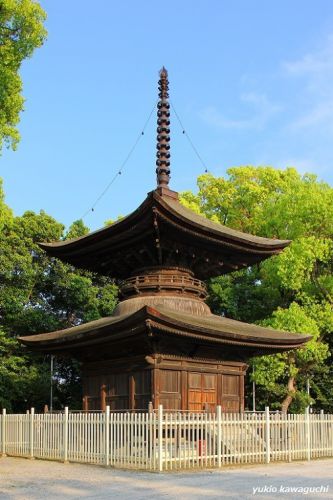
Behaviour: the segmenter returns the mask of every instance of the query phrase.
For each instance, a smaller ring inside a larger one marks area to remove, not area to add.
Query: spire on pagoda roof
[[[159,100],[157,106],[157,155],[156,153],[157,158],[156,162],[157,186],[159,188],[168,188],[170,177],[170,119],[170,105],[168,101],[169,97],[168,90],[169,89],[168,74],[167,70],[163,66],[159,74],[160,78],[158,83],[159,95]]]

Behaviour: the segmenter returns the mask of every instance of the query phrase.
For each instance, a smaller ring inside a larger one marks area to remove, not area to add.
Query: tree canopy
[[[0,5],[0,151],[4,144],[15,149],[20,138],[17,126],[19,119],[20,113],[23,109],[24,103],[24,99],[22,95],[22,80],[19,73],[22,62],[33,54],[34,50],[42,45],[46,37],[46,31],[43,24],[46,18],[46,14],[38,3],[32,0],[1,0]]]
[[[330,351],[333,346],[333,313],[332,309],[333,289],[332,265],[333,245],[333,189],[328,184],[321,182],[312,174],[301,175],[294,169],[279,170],[271,167],[244,166],[228,169],[226,177],[215,177],[209,173],[198,178],[198,193],[185,192],[182,196],[182,202],[202,215],[233,228],[265,237],[293,240],[290,246],[279,255],[248,269],[212,279],[209,284],[211,306],[214,312],[247,322],[254,322],[287,331],[309,333],[314,337],[304,348],[289,353],[263,357],[252,360],[255,367],[254,378],[258,385],[259,407],[269,403],[272,407],[296,410],[302,409],[309,403],[306,391],[306,378],[311,379],[312,403],[327,410],[333,410],[331,380],[332,375]]]
[[[0,406],[6,406],[8,410],[24,410],[31,405],[41,409],[49,400],[49,357],[30,353],[17,342],[16,336],[51,331],[72,326],[111,314],[117,300],[117,287],[111,279],[97,276],[92,273],[77,270],[55,259],[49,259],[36,243],[40,241],[50,241],[79,236],[89,231],[82,221],[75,221],[67,232],[62,224],[42,211],[38,214],[28,211],[16,218],[5,203],[0,191],[0,222],[1,226],[0,242]],[[68,404],[72,407],[81,407],[78,363],[58,359],[56,366],[56,379],[55,404],[61,406]]]

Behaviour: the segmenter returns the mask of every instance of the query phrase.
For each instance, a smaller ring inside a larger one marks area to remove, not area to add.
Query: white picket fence
[[[293,414],[270,413],[268,408],[262,413],[223,414],[218,406],[216,413],[165,412],[161,405],[157,411],[144,413],[119,412],[111,413],[109,408],[99,413],[69,412],[67,407],[64,413],[35,414],[33,409],[27,414],[6,414],[5,409],[0,417],[0,452],[5,455],[97,464],[108,466],[162,471],[187,468],[212,468],[231,464],[260,463],[275,461],[309,460],[321,457],[333,457],[333,415],[323,414]]]

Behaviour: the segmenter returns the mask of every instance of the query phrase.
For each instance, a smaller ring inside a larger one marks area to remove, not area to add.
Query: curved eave
[[[192,315],[176,313],[163,307],[155,308],[145,306],[135,313],[124,316],[113,316],[67,329],[54,332],[22,337],[18,340],[31,349],[45,352],[68,351],[74,350],[78,347],[84,347],[89,345],[110,343],[143,333],[148,334],[159,335],[159,332],[186,337],[201,342],[212,344],[223,344],[236,347],[242,347],[269,352],[280,352],[300,347],[306,343],[312,337],[303,335],[269,329],[213,315],[198,317]]]
[[[171,311],[160,307],[155,312],[156,320],[152,322],[153,326],[163,331],[186,337],[190,337],[211,342],[270,351],[271,352],[281,352],[301,347],[303,345],[313,337],[302,334],[276,330],[242,322],[214,315],[206,316],[194,316]]]
[[[125,332],[132,336],[145,329],[145,308],[143,308],[136,313],[117,316],[112,316],[103,318],[66,329],[51,332],[19,337],[19,341],[30,349],[45,352],[49,352],[70,350],[80,346],[94,344],[102,343],[111,339],[116,341],[119,337],[123,337]]]
[[[129,251],[134,243],[143,245],[147,240],[144,235],[154,235],[153,218],[153,211],[163,221],[172,225],[176,232],[174,237],[175,241],[182,234],[191,237],[193,246],[200,240],[201,247],[207,247],[208,252],[212,245],[217,253],[225,250],[237,252],[249,256],[241,267],[264,259],[279,252],[289,244],[290,240],[277,240],[259,237],[237,231],[211,221],[182,206],[177,200],[168,196],[162,196],[156,191],[149,193],[145,201],[133,212],[123,219],[107,227],[78,238],[64,241],[48,243],[39,243],[40,247],[46,251],[50,256],[57,257],[76,266],[103,273],[103,266],[106,265],[104,272],[108,273],[107,267],[112,265],[112,251]],[[106,264],[95,258],[96,253],[107,255],[108,262]]]
[[[69,257],[76,254],[83,255],[92,248],[96,248],[107,245],[112,245],[113,240],[122,236],[128,236],[128,232],[137,226],[150,208],[150,195],[146,199],[137,209],[127,216],[109,226],[100,229],[83,236],[62,241],[48,242],[40,242],[37,244],[50,255],[61,259],[63,255]]]
[[[244,252],[261,253],[271,255],[278,253],[291,243],[291,240],[283,240],[261,237],[239,231],[210,220],[198,214],[187,208],[174,199],[167,197],[162,197],[157,194],[155,196],[160,204],[165,210],[165,214],[171,216],[174,222],[182,226],[183,230],[190,230],[198,236],[200,235],[208,240],[214,239],[218,243],[226,244],[236,247]]]

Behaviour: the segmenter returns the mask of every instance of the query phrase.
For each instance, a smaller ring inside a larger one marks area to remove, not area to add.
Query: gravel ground
[[[305,462],[281,463],[225,468],[221,470],[173,473],[151,473],[117,470],[94,466],[77,464],[65,464],[54,462],[4,457],[0,459],[0,498],[11,500],[53,500],[96,499],[100,500],[119,499],[125,500],[162,499],[193,500],[206,498],[210,500],[221,498],[247,499],[257,497],[268,499],[283,498],[304,498],[311,499],[328,498],[333,499],[333,459]],[[318,488],[315,492],[310,490],[314,488]]]

